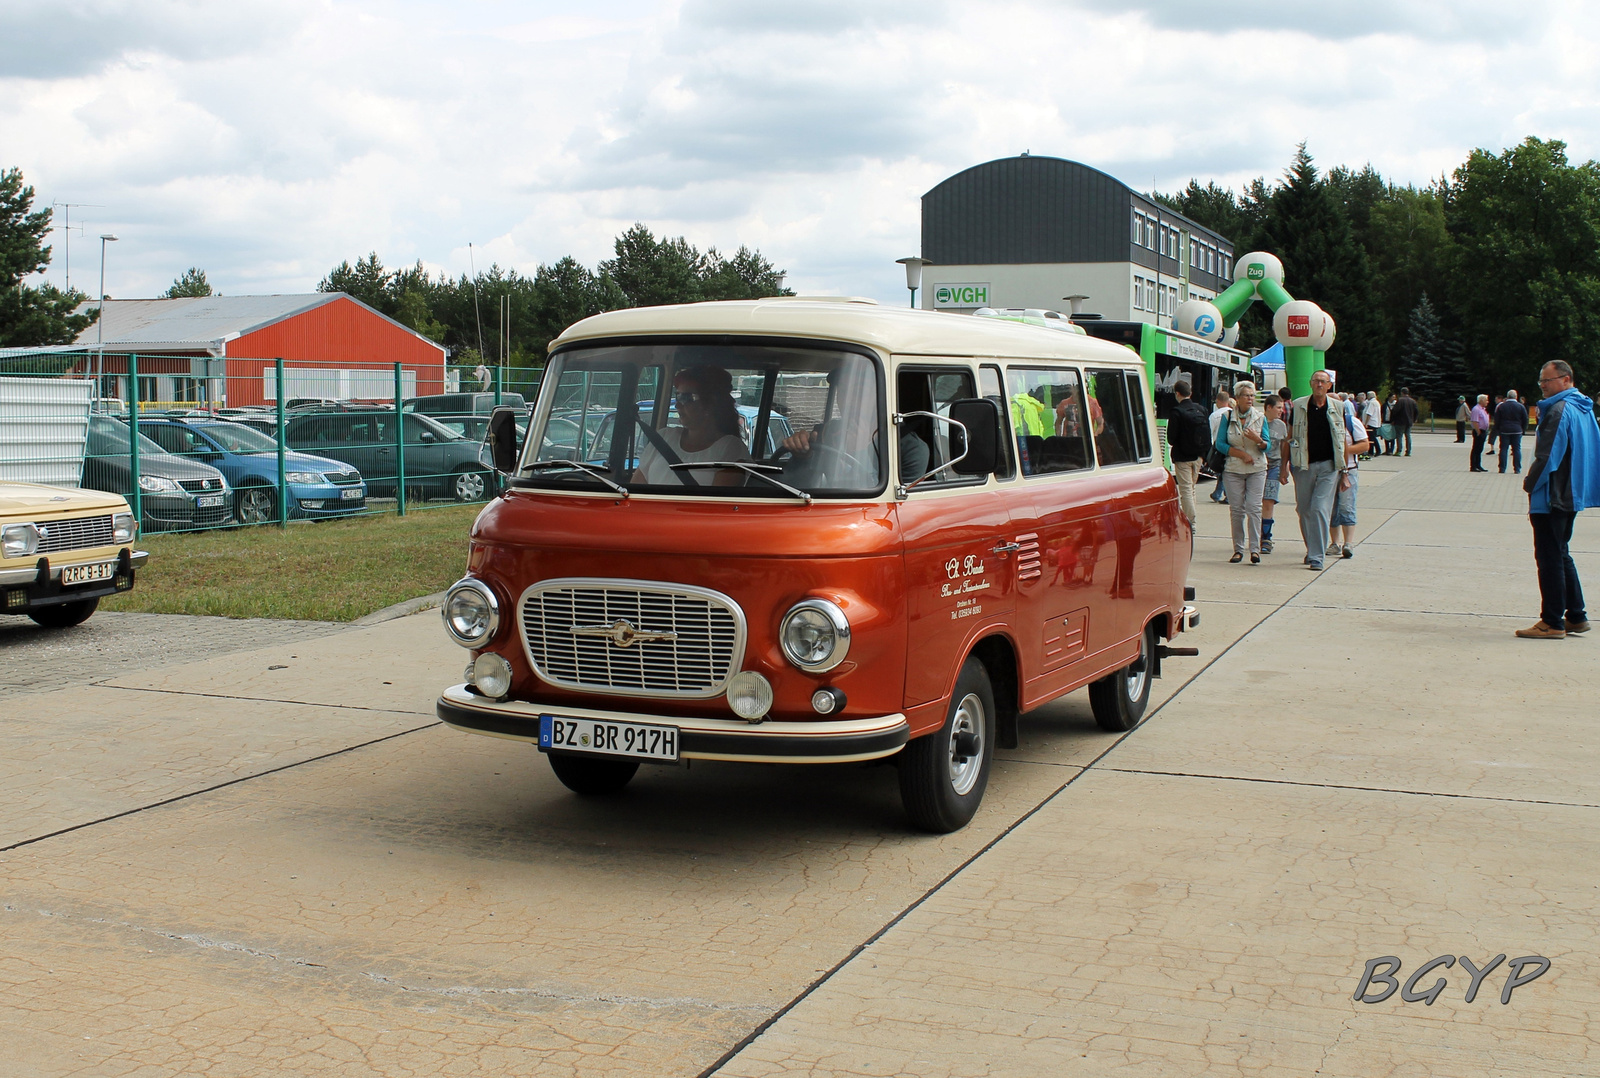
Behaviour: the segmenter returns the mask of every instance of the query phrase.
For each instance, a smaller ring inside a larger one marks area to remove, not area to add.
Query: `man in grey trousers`
[[[1292,401],[1290,420],[1290,465],[1295,487],[1297,513],[1307,552],[1305,562],[1312,570],[1321,570],[1330,540],[1330,521],[1333,507],[1341,482],[1348,482],[1345,473],[1345,427],[1342,403],[1329,398],[1332,380],[1325,369],[1312,374],[1310,395]]]

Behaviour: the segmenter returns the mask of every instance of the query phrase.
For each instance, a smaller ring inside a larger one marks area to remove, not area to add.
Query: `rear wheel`
[[[276,492],[268,487],[248,487],[238,490],[236,498],[236,515],[241,524],[258,524],[277,520]]]
[[[969,822],[983,798],[991,766],[995,733],[995,707],[992,686],[986,668],[976,656],[967,657],[951,697],[946,723],[936,733],[911,740],[899,754],[899,779],[904,807],[916,826],[940,834],[959,830]]]
[[[90,617],[97,609],[99,598],[94,598],[72,602],[56,604],[35,609],[28,612],[28,616],[38,624],[48,628],[64,628],[79,625]]]
[[[558,780],[569,789],[581,795],[596,796],[615,793],[623,789],[634,776],[640,766],[637,761],[600,759],[589,757],[550,753],[548,760]]]
[[[1103,729],[1110,732],[1125,732],[1134,729],[1144,716],[1149,701],[1156,644],[1155,626],[1151,624],[1144,629],[1140,639],[1140,653],[1137,659],[1126,667],[1090,684],[1089,691],[1092,710],[1097,723]]]
[[[488,485],[485,472],[467,469],[455,473],[451,486],[451,492],[457,502],[469,502],[485,500]]]

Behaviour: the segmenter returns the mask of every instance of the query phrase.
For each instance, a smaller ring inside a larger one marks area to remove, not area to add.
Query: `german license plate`
[[[361,488],[343,488],[340,493],[341,500],[359,500],[363,495]]]
[[[225,499],[223,495],[210,495],[196,498],[196,506],[199,508],[211,508],[223,505]]]
[[[59,582],[64,586],[114,578],[115,572],[115,562],[67,566],[62,568]]]
[[[553,716],[540,715],[539,747],[541,751],[560,750],[673,762],[679,760],[678,729],[673,727]]]

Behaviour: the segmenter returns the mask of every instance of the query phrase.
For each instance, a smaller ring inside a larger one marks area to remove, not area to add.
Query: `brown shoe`
[[[1574,621],[1568,618],[1565,622],[1565,631],[1569,634],[1582,634],[1590,630],[1590,624],[1587,620],[1581,621]]]
[[[1535,639],[1563,639],[1566,635],[1566,630],[1555,628],[1540,620],[1531,628],[1515,630],[1515,635],[1520,638]]]

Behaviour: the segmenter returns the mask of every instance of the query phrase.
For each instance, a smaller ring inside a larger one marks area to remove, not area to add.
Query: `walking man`
[[[1382,422],[1383,405],[1376,391],[1369,391],[1366,396],[1365,402],[1361,410],[1360,418],[1371,434],[1372,448],[1372,456],[1381,456],[1383,451],[1379,433]]]
[[[1456,429],[1456,442],[1460,444],[1465,442],[1467,426],[1470,421],[1470,409],[1464,396],[1458,396],[1458,406],[1455,417]]]
[[[1469,471],[1474,473],[1487,472],[1480,462],[1486,438],[1491,426],[1491,418],[1487,408],[1488,394],[1479,394],[1476,399],[1476,404],[1471,410],[1470,416],[1473,429]]]
[[[1191,399],[1191,387],[1189,381],[1180,379],[1172,386],[1177,402],[1169,416],[1167,432],[1174,475],[1178,490],[1180,509],[1191,525],[1191,532],[1196,521],[1195,490],[1202,461],[1211,443],[1208,436],[1209,420],[1205,408]]]
[[[1221,425],[1232,408],[1232,397],[1227,389],[1219,388],[1216,394],[1214,407],[1209,417],[1210,440],[1207,445],[1214,445]],[[1216,486],[1210,496],[1211,500],[1220,504],[1227,504],[1223,475],[1225,469],[1219,469]]]
[[[1518,638],[1557,639],[1589,630],[1580,582],[1569,549],[1576,513],[1600,504],[1600,428],[1595,423],[1593,402],[1573,385],[1572,367],[1564,361],[1551,361],[1541,369],[1539,383],[1544,395],[1533,458],[1522,486],[1530,495],[1530,518],[1541,599],[1541,618],[1532,628],[1516,630]]]
[[[1411,429],[1419,417],[1419,409],[1417,403],[1409,394],[1409,389],[1402,387],[1399,398],[1393,405],[1390,422],[1394,429],[1395,435],[1394,441],[1397,450],[1403,445],[1404,456],[1410,457],[1412,448]]]
[[[1494,418],[1499,440],[1498,470],[1501,475],[1506,471],[1508,449],[1512,457],[1515,475],[1521,473],[1521,441],[1526,429],[1528,418],[1527,410],[1520,401],[1516,389],[1510,389],[1507,394],[1505,401],[1497,407]]]
[[[1345,429],[1342,405],[1328,399],[1332,381],[1325,369],[1312,374],[1310,396],[1295,399],[1291,406],[1290,435],[1290,461],[1301,533],[1307,551],[1305,562],[1312,570],[1321,570],[1330,540],[1330,519],[1345,461]]]

